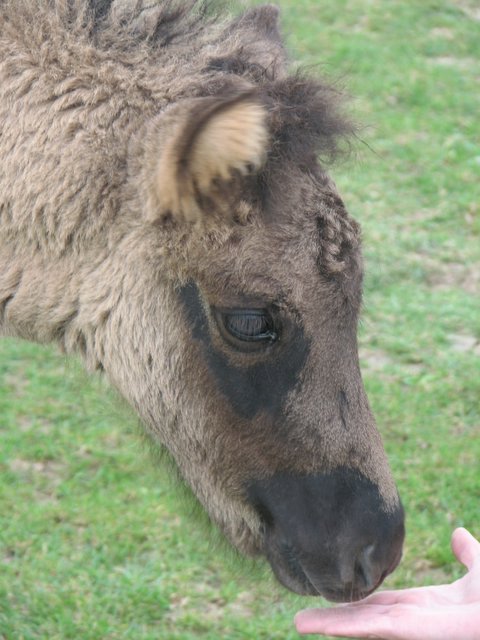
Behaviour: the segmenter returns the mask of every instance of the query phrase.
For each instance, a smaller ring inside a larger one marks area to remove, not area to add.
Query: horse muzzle
[[[327,474],[306,475],[280,474],[251,483],[248,491],[249,499],[262,520],[264,539],[264,551],[278,580],[287,588],[302,595],[320,595],[333,602],[351,602],[365,597],[375,590],[400,562],[404,537],[404,513],[399,499],[394,506],[386,505],[377,487],[364,476],[354,470],[343,468]]]

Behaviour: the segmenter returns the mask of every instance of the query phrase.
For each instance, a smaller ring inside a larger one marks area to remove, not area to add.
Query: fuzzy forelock
[[[349,139],[355,132],[355,125],[344,115],[342,107],[344,97],[343,93],[332,85],[320,81],[316,78],[311,77],[299,70],[297,73],[283,79],[273,81],[266,86],[267,93],[272,103],[270,129],[276,142],[273,158],[285,156],[301,165],[306,161],[305,152],[309,150],[319,154],[324,161],[332,161],[349,149]]]
[[[158,48],[186,38],[190,40],[194,34],[207,30],[211,21],[216,20],[214,7],[218,0],[0,0],[0,10],[6,9],[11,13],[10,5],[20,13],[25,8],[27,13],[35,12],[35,5],[41,11],[46,9],[57,16],[64,25],[73,30],[80,31],[94,39],[95,45],[100,47],[128,49],[137,46],[143,41],[153,48]]]
[[[111,41],[112,30],[121,30],[123,34],[132,38],[122,38],[123,47],[126,48],[137,45],[139,41],[144,41],[154,48],[164,47],[173,42],[178,43],[186,39],[190,40],[192,36],[205,30],[214,16],[209,16],[212,12],[212,0],[156,0],[151,1],[141,0],[70,0],[79,7],[87,5],[91,31],[96,35],[99,43],[109,45]]]
[[[350,149],[349,141],[356,128],[341,110],[344,96],[340,89],[302,71],[279,79],[272,75],[272,69],[265,68],[260,71],[255,63],[255,79],[270,105],[271,120],[270,125],[273,143],[270,158],[274,165],[286,158],[302,166],[310,163],[310,156],[317,153],[324,162],[330,162]],[[143,42],[156,51],[173,43],[179,45],[190,42],[200,34],[205,35],[218,18],[214,9],[218,2],[210,0],[53,0],[54,5],[65,8],[66,4],[77,16],[82,16],[83,27],[89,31],[97,46],[112,48],[120,45],[123,49],[138,46]],[[248,63],[244,59],[244,49],[240,45],[234,55],[218,70],[225,75],[244,75],[248,70]],[[231,22],[232,28],[240,22],[237,17]],[[207,92],[212,91],[207,84]]]

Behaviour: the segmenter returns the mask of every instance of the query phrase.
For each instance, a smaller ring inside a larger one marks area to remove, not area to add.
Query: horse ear
[[[173,134],[166,141],[158,164],[154,182],[155,202],[154,218],[167,214],[192,222],[198,222],[210,212],[225,209],[221,202],[228,191],[228,185],[236,172],[244,175],[253,169],[259,169],[265,160],[268,138],[266,119],[266,109],[252,93],[248,92],[228,98],[206,98],[196,99],[177,121]]]

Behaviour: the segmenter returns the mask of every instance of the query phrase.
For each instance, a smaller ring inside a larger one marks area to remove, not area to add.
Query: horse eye
[[[278,336],[273,319],[269,313],[265,310],[234,310],[222,311],[216,310],[217,320],[220,325],[231,337],[244,342],[271,343],[277,340]]]

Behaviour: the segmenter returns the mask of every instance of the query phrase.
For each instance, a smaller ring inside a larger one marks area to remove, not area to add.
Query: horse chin
[[[327,585],[325,581],[316,579],[309,577],[308,573],[299,565],[294,568],[289,562],[288,566],[278,563],[274,565],[270,562],[273,572],[280,583],[289,590],[299,595],[322,597],[331,602],[336,603],[354,602],[363,599],[372,593],[380,585],[376,585],[373,589],[362,591],[352,587],[348,588],[337,588],[331,585]]]

